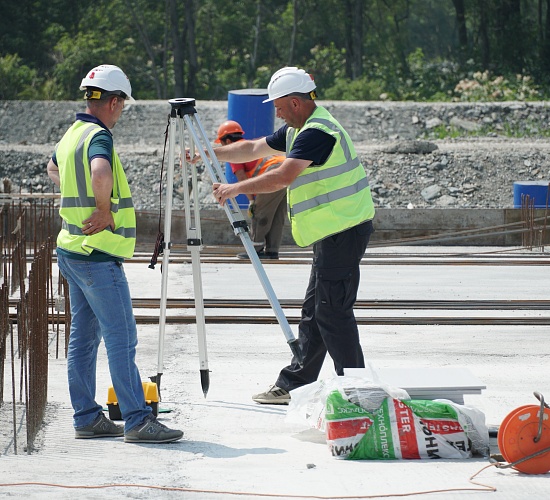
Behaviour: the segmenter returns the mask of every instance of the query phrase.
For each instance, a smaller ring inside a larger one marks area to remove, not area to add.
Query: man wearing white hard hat
[[[312,245],[314,255],[310,279],[304,300],[299,328],[299,338],[303,359],[302,367],[295,358],[280,373],[274,385],[265,392],[253,396],[254,401],[264,404],[289,404],[291,390],[316,381],[327,353],[332,357],[336,373],[343,376],[345,368],[364,368],[364,359],[353,309],[356,299],[360,276],[359,265],[373,230],[372,220],[375,212],[367,177],[349,136],[335,118],[324,107],[316,105],[316,85],[311,75],[295,67],[285,67],[274,73],[268,86],[269,98],[263,102],[273,101],[277,116],[287,123],[270,136],[252,141],[242,141],[215,149],[215,153],[219,161],[244,162],[285,151],[287,157],[280,167],[257,178],[253,178],[234,184],[213,184],[214,197],[222,204],[239,194],[265,193],[287,188],[289,217],[293,236],[299,246],[306,247]]]
[[[143,386],[135,360],[137,332],[128,285],[123,268],[123,259],[132,257],[135,245],[136,221],[132,198],[126,175],[113,145],[113,137],[110,131],[116,124],[127,101],[133,101],[130,81],[121,69],[112,65],[100,65],[89,71],[82,81],[80,89],[85,91],[86,113],[77,113],[76,120],[57,145],[55,152],[47,167],[48,174],[61,191],[60,213],[62,226],[57,238],[58,268],[69,283],[71,325],[67,358],[69,392],[74,411],[73,420],[76,439],[124,437],[124,441],[138,443],[164,443],[181,439],[184,432],[170,429],[158,421],[145,401]],[[125,426],[116,424],[104,415],[102,406],[95,401],[97,352],[102,339],[106,347],[111,378]]]

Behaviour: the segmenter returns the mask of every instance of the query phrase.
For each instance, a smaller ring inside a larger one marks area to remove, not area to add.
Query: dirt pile
[[[544,137],[550,118],[546,103],[394,103],[372,102],[322,102],[347,129],[366,168],[377,206],[386,208],[415,207],[508,208],[513,206],[513,182],[518,181],[545,181],[550,179],[550,146]],[[44,171],[57,142],[74,119],[75,112],[83,111],[82,102],[54,102],[6,101],[0,104],[0,178],[9,178],[15,191],[52,192],[52,185]],[[160,177],[165,132],[170,108],[166,101],[144,101],[127,110],[114,129],[115,145],[128,172],[136,207],[141,210],[158,208],[164,184]],[[213,140],[218,124],[227,117],[227,101],[198,101],[196,108],[206,134]],[[177,171],[175,182],[174,208],[182,208],[185,181]],[[216,205],[210,194],[210,180],[201,172],[201,200],[206,205]],[[455,139],[440,139],[444,131]],[[282,124],[276,118],[275,127]],[[525,138],[510,139],[514,135]]]

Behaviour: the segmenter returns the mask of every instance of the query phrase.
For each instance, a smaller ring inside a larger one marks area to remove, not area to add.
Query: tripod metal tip
[[[210,383],[209,370],[207,369],[203,370],[201,369],[200,371],[201,385],[204,396],[206,398],[209,388]]]

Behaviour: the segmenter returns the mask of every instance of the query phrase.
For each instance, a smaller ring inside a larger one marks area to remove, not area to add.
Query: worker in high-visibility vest
[[[242,141],[213,150],[218,160],[240,162],[249,161],[282,151],[286,152],[286,159],[279,168],[255,178],[232,184],[213,183],[213,194],[220,204],[240,194],[273,192],[287,186],[288,211],[293,237],[298,245],[304,247],[313,245],[313,263],[299,327],[299,339],[303,362],[302,366],[295,357],[280,373],[274,385],[265,392],[252,396],[255,402],[267,404],[289,404],[292,390],[317,380],[327,352],[333,360],[336,373],[343,376],[345,368],[361,368],[365,366],[357,325],[353,311],[360,279],[359,265],[373,230],[372,220],[375,212],[368,179],[348,134],[334,117],[323,107],[316,104],[316,86],[312,77],[303,70],[295,67],[285,67],[274,73],[268,86],[268,98],[265,102],[273,101],[277,116],[287,123],[270,136],[252,141]]]
[[[113,65],[101,65],[90,70],[81,82],[80,90],[85,91],[86,113],[77,113],[75,121],[59,142],[47,168],[48,175],[61,191],[60,213],[62,226],[57,238],[57,254],[58,266],[69,285],[71,324],[67,358],[69,390],[73,411],[73,423],[76,439],[87,439],[124,436],[124,442],[143,443],[164,443],[182,439],[183,431],[170,429],[156,419],[151,407],[146,405],[143,386],[135,360],[137,332],[128,283],[123,268],[123,260],[133,256],[136,234],[136,218],[130,190],[124,170],[113,145],[112,129],[120,117],[127,101],[134,101],[129,80],[121,69]],[[111,378],[124,424],[119,426],[104,415],[103,406],[96,401],[96,375],[97,353],[102,339],[105,343]]]
[[[250,236],[259,258],[263,260],[278,259],[283,232],[287,209],[286,188],[271,193],[247,194],[249,202],[248,213],[251,219],[250,230]],[[261,175],[279,166],[285,160],[285,156],[277,155],[241,163],[228,163],[238,182]],[[219,126],[215,142],[224,145],[243,140],[244,131],[239,123],[233,120],[227,120]],[[241,259],[249,259],[248,253],[241,253],[236,256]]]

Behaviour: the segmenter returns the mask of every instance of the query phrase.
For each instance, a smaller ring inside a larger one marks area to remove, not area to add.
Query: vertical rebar
[[[17,454],[17,426],[16,403],[16,399],[15,376],[15,356],[14,341],[13,326],[10,322],[10,332],[11,354],[12,395],[12,405],[13,427],[13,432],[14,454],[18,455]]]
[[[46,203],[38,197],[25,199],[21,196],[18,202],[13,201],[0,205],[0,275],[2,279],[0,286],[0,406],[3,402],[4,374],[5,360],[7,356],[7,339],[11,339],[11,372],[13,415],[13,433],[14,453],[18,451],[18,409],[23,402],[26,419],[27,451],[32,453],[36,436],[42,425],[47,403],[49,327],[49,308],[53,306],[53,287],[52,264],[53,250],[52,235],[54,204],[51,200]],[[10,320],[10,290],[18,296],[15,321]],[[32,238],[30,272],[27,266],[27,245],[28,237]],[[60,292],[66,293],[61,284]],[[52,322],[56,320],[52,311]],[[19,381],[15,375],[19,371]]]
[[[550,181],[547,187],[546,200],[544,219],[544,223],[542,228],[541,243],[541,251],[544,252],[545,243],[546,235],[546,229],[548,217],[548,211],[550,198]]]
[[[28,382],[27,440],[27,451],[32,451],[34,441],[43,421],[47,400],[48,354],[48,311],[47,288],[51,258],[51,254],[49,242],[40,247],[32,263],[29,275],[28,309],[33,312],[29,316],[28,341],[28,365],[29,369]]]
[[[2,406],[4,393],[4,372],[7,347],[7,341],[9,330],[9,295],[7,286],[3,282],[0,286],[0,407]]]

